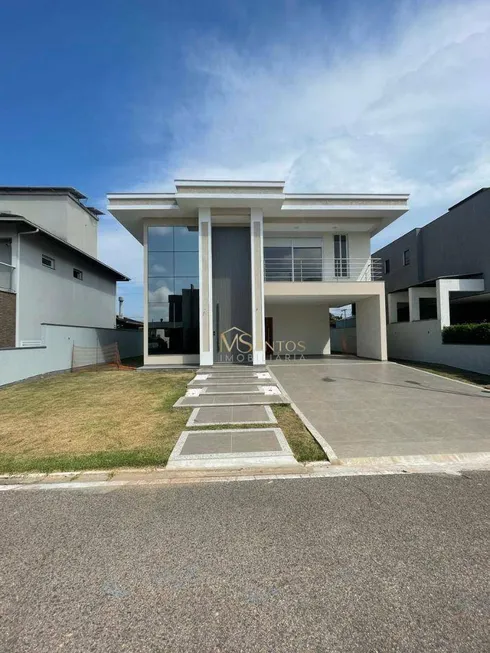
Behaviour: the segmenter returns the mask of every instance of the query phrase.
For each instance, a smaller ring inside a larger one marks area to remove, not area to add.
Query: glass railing
[[[315,258],[305,258],[283,259],[266,257],[264,260],[265,282],[282,281],[296,282],[319,281],[372,281],[383,280],[382,260],[375,258],[333,258],[329,259]]]

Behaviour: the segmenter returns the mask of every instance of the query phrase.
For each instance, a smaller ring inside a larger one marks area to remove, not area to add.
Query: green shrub
[[[490,323],[480,323],[478,324],[460,324],[449,326],[444,328],[442,334],[443,344],[483,344],[490,345]]]

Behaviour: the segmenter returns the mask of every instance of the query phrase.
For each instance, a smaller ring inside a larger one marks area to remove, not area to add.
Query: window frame
[[[55,258],[51,256],[43,254],[42,253],[41,258],[42,266],[52,270],[56,270],[56,265]],[[45,263],[45,260],[50,261],[50,264]]]
[[[75,280],[83,281],[83,271],[77,268],[73,268],[73,278],[77,279]]]
[[[320,266],[321,270],[313,273],[312,276],[316,277],[313,281],[323,281],[324,247],[323,239],[306,237],[286,238],[276,238],[269,236],[264,237],[268,242],[263,242],[264,272],[264,280],[275,281],[284,281],[291,282],[299,280],[295,278],[298,268],[297,262],[304,260],[308,261],[308,258],[304,259],[295,257],[295,250],[300,249],[310,250],[314,249],[318,249],[320,254],[318,258],[321,262]],[[281,257],[269,256],[267,250],[273,250],[278,248],[284,252],[289,252],[289,256]],[[274,269],[274,264],[270,264],[270,260],[279,261],[278,269]],[[271,244],[270,241],[276,242],[281,241],[281,244]]]
[[[391,263],[389,258],[384,260],[384,274],[390,274],[391,270]]]
[[[405,267],[409,266],[411,262],[410,257],[410,248],[409,248],[403,251],[403,266]]]
[[[350,270],[349,241],[348,234],[344,233],[334,233],[333,236],[334,258],[334,274],[335,278],[346,278],[350,277]],[[345,256],[342,256],[342,250],[344,250]],[[340,256],[336,255],[339,252]]]
[[[181,225],[166,225],[161,232],[162,226],[150,224],[145,227],[146,250],[146,261],[145,280],[147,291],[145,314],[147,326],[147,335],[145,345],[146,354],[150,359],[154,357],[199,355],[199,310],[198,306],[200,289],[199,266],[199,231],[197,226]],[[153,245],[151,230],[157,228],[157,244]]]

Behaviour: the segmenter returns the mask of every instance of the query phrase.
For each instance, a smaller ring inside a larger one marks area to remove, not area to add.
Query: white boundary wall
[[[330,332],[331,336],[331,349],[332,353],[357,354],[357,331],[355,326],[353,327],[342,328],[337,326],[336,328],[331,328]]]
[[[388,353],[390,358],[443,364],[485,374],[490,374],[490,345],[473,345],[443,344],[440,320],[424,320],[416,322],[404,322],[387,325]]]
[[[72,349],[74,344],[83,347],[94,347],[107,345],[118,342],[121,359],[125,358],[142,355],[143,349],[143,332],[134,330],[98,328],[42,324],[43,346],[30,348],[0,349],[0,386],[19,381],[32,377],[53,372],[71,369]]]

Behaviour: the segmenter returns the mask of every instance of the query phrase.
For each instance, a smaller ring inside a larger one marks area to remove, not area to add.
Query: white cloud
[[[288,25],[272,21],[269,40],[249,38],[250,46],[237,47],[215,39],[193,40],[188,57],[188,70],[193,89],[183,87],[181,109],[162,120],[162,102],[147,115],[146,133],[153,128],[155,141],[161,137],[162,124],[174,134],[173,142],[160,161],[147,162],[154,173],[138,190],[172,190],[174,177],[231,178],[286,178],[289,191],[366,192],[411,192],[411,212],[374,239],[377,247],[409,229],[437,217],[453,203],[490,181],[490,5],[487,1],[471,0],[464,2],[402,2],[396,14],[385,17],[385,23],[374,25],[369,4],[365,3],[365,13],[345,14],[343,25],[331,25],[327,9],[304,8],[304,3],[293,3],[287,13]],[[124,247],[121,234],[111,237]]]
[[[377,38],[372,35],[372,24],[356,14],[350,39],[340,28],[338,40],[328,21],[328,13],[315,12],[316,25],[311,26],[311,11],[306,13],[301,31],[297,23],[293,35],[271,24],[273,40],[248,51],[214,40],[204,39],[189,55],[189,67],[193,82],[200,77],[203,86],[196,88],[190,104],[184,104],[169,121],[177,138],[161,164],[162,172],[144,186],[155,189],[172,183],[168,171],[173,168],[175,177],[287,177],[289,190],[366,191],[412,191],[412,206],[424,206],[435,201],[451,202],[461,190],[474,189],[485,180],[490,134],[490,4],[476,0],[463,3],[402,4],[404,9],[378,27]],[[302,7],[298,6],[298,20],[301,24]]]

